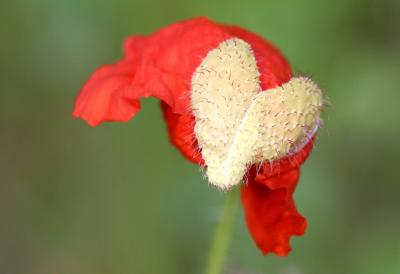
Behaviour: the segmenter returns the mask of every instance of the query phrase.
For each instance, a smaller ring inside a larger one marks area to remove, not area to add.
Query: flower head
[[[140,111],[140,98],[152,96],[160,99],[171,142],[191,161],[207,168],[207,176],[210,183],[223,190],[228,190],[234,186],[242,183],[242,201],[249,230],[254,240],[263,253],[273,252],[279,255],[286,255],[290,251],[289,242],[290,235],[303,235],[307,221],[297,212],[292,196],[299,178],[299,168],[311,151],[314,137],[320,121],[319,115],[322,105],[322,96],[318,86],[306,77],[293,77],[289,65],[278,49],[259,36],[239,27],[222,25],[202,17],[173,24],[148,36],[134,36],[127,39],[124,46],[125,55],[122,60],[112,65],[106,65],[97,69],[82,89],[76,100],[73,115],[87,121],[90,125],[95,126],[104,121],[127,121]]]

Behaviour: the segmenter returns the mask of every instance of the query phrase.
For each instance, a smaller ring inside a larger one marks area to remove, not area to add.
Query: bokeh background
[[[311,75],[323,88],[332,105],[324,110],[325,127],[320,131],[314,152],[303,168],[303,174],[295,196],[300,211],[308,218],[309,226],[305,236],[291,239],[294,250],[287,259],[271,255],[263,257],[252,242],[244,224],[242,212],[238,213],[225,273],[327,274],[332,273],[393,274],[400,273],[400,166],[400,89],[400,2],[395,0],[340,0],[332,1],[310,0],[207,1],[161,0],[156,1],[14,0],[0,3],[0,248],[0,274],[45,274],[202,273],[213,228],[218,220],[224,195],[213,189],[201,178],[197,167],[189,163],[169,144],[158,103],[155,99],[143,100],[143,110],[129,123],[109,123],[94,129],[71,117],[73,100],[81,86],[95,68],[104,63],[111,63],[121,57],[121,43],[125,36],[139,33],[146,34],[173,22],[199,15],[205,15],[221,22],[237,24],[259,33],[280,47],[293,66],[294,71]]]

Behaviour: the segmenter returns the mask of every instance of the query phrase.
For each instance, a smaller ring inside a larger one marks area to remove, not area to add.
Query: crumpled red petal
[[[300,166],[308,157],[312,149],[315,137],[313,137],[301,150],[289,156],[272,163],[267,163],[258,169],[254,166],[249,170],[247,183],[241,188],[242,196],[242,202],[245,214],[246,223],[249,231],[253,239],[265,256],[268,252],[272,252],[280,256],[286,256],[291,249],[289,243],[291,235],[303,235],[307,227],[306,219],[299,214],[297,210],[292,196],[299,179],[300,170]]]
[[[205,18],[198,18],[174,24],[158,31],[151,36],[134,36],[127,39],[124,46],[125,55],[123,60],[111,65],[102,66],[97,70],[83,87],[76,100],[73,115],[87,121],[90,125],[94,126],[104,121],[126,121],[132,118],[140,109],[140,98],[152,96],[160,99],[170,106],[174,113],[187,113],[191,111],[190,102],[190,85],[191,75],[207,53],[221,42],[229,38],[230,34],[217,24]]]
[[[307,227],[306,219],[299,214],[294,203],[292,196],[299,178],[299,167],[273,177],[265,177],[261,180],[256,177],[250,177],[248,183],[242,187],[242,201],[245,212],[245,217],[249,232],[257,245],[264,255],[272,252],[280,256],[286,256],[291,251],[289,240],[292,235],[303,235]]]

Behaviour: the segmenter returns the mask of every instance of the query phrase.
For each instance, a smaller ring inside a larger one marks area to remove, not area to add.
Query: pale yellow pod
[[[191,101],[195,122],[195,132],[202,155],[207,167],[207,176],[210,183],[224,190],[240,183],[249,165],[276,160],[301,149],[316,130],[319,124],[319,117],[323,102],[321,92],[317,85],[306,77],[293,78],[288,82],[277,88],[261,91],[259,79],[259,73],[254,55],[250,45],[241,39],[233,38],[223,42],[215,49],[211,50],[194,73],[192,79]]]

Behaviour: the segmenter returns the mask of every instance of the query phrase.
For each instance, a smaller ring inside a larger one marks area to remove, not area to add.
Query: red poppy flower
[[[149,36],[134,36],[127,39],[124,45],[124,58],[116,63],[98,68],[83,87],[76,100],[73,115],[87,121],[93,127],[104,121],[129,121],[140,109],[140,98],[152,96],[160,99],[171,142],[192,162],[206,167],[209,182],[224,191],[243,182],[241,195],[247,226],[255,242],[264,254],[272,252],[278,255],[287,255],[290,250],[289,242],[291,235],[302,235],[306,228],[306,220],[297,211],[293,198],[293,194],[299,178],[299,168],[308,156],[312,148],[314,136],[319,124],[319,115],[322,104],[321,92],[309,78],[293,76],[289,65],[278,49],[259,36],[239,27],[219,24],[204,18],[198,18],[174,24],[160,30]]]

